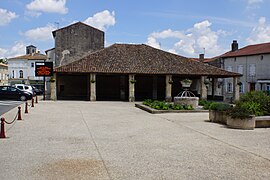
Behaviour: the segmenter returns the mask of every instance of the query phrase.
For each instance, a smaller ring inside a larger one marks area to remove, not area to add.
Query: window
[[[23,86],[17,86],[18,89],[23,90]]]
[[[239,86],[239,91],[240,93],[244,93],[244,83],[241,83]]]
[[[249,75],[251,76],[255,76],[256,74],[256,65],[254,64],[250,64],[249,67]]]
[[[32,67],[34,67],[34,63],[32,61],[31,66]]]
[[[237,70],[238,73],[243,74],[243,65],[238,65]]]
[[[229,82],[227,84],[227,93],[232,93],[232,84],[233,83]]]
[[[19,72],[19,78],[23,78],[23,71],[21,69]]]
[[[225,69],[228,71],[232,72],[233,70],[232,66],[229,66]]]
[[[12,78],[16,77],[15,76],[15,73],[13,69],[12,74]]]
[[[8,88],[5,86],[1,88],[1,91],[7,91]]]

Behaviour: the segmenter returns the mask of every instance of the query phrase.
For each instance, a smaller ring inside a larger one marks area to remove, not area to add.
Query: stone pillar
[[[96,101],[96,74],[90,74],[90,101]]]
[[[234,77],[233,80],[233,99],[234,101],[238,101],[240,97],[240,93],[239,92],[240,88],[238,83],[241,82],[239,80],[241,79],[238,77]]]
[[[50,81],[51,94],[50,97],[51,100],[57,100],[57,92],[56,87],[57,89],[56,85],[56,73],[54,73],[51,79],[55,80],[54,82]]]
[[[216,84],[215,82],[215,78],[212,78],[211,92],[211,94],[214,101],[215,92],[215,88]]]
[[[214,95],[220,95],[218,86],[219,82],[218,83],[218,78],[214,78]]]
[[[207,100],[207,89],[205,83],[204,84],[206,77],[205,76],[201,76],[200,89],[200,98],[203,100]]]
[[[134,102],[135,100],[135,75],[131,74],[129,76],[129,102]]]
[[[153,76],[153,90],[152,95],[153,99],[157,99],[158,98],[157,95],[157,76]]]
[[[165,99],[167,102],[171,102],[172,100],[172,84],[169,83],[172,81],[172,75],[166,75],[166,92]]]

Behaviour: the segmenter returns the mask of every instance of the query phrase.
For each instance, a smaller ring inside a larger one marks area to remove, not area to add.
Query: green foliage
[[[0,59],[0,63],[7,64],[7,59]]]
[[[209,107],[210,110],[223,111],[227,111],[232,108],[232,105],[225,103],[216,102],[212,102]]]
[[[241,96],[239,101],[240,102],[236,103],[247,108],[252,113],[259,116],[268,115],[270,114],[270,97],[265,94],[264,92],[260,91],[251,91],[253,92],[249,92]]]
[[[228,115],[235,119],[237,118],[241,119],[245,119],[250,117],[253,114],[244,106],[236,105],[236,106],[228,111]]]
[[[199,105],[204,107],[203,108],[203,109],[208,110],[210,106],[213,102],[205,100],[199,100]]]
[[[174,104],[163,101],[160,101],[148,99],[144,101],[143,104],[150,107],[154,109],[161,110],[194,110],[194,108],[190,105],[174,105]]]
[[[238,104],[242,107],[246,109],[252,114],[256,116],[262,116],[267,113],[265,112],[264,108],[261,106],[262,105],[256,102],[244,102],[240,104]]]

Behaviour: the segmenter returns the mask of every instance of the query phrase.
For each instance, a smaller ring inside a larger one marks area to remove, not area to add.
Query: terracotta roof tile
[[[220,56],[221,57],[229,57],[246,56],[251,55],[266,54],[270,53],[270,43],[264,43],[260,44],[250,45],[242,48],[236,51],[233,51],[235,52],[230,51]]]
[[[37,53],[33,53],[35,54],[30,54],[19,56],[12,58],[8,58],[12,60],[16,59],[20,59],[35,60],[46,60],[47,58],[47,56],[43,54]]]
[[[0,66],[7,67],[8,67],[8,65],[3,63],[0,63]]]
[[[226,71],[203,63],[196,61],[174,54],[157,49],[144,44],[140,45],[128,44],[115,44],[113,45],[88,55],[79,60],[63,66],[59,67],[55,69],[56,72],[89,73],[114,73],[137,74],[163,74],[192,75],[196,76],[200,75],[224,77],[241,76],[240,74]]]

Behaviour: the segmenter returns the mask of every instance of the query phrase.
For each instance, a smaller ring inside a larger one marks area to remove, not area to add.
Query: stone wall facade
[[[61,66],[75,61],[90,53],[104,48],[104,32],[92,27],[80,22],[68,26],[57,30],[53,32],[53,33],[55,40],[55,66]]]

